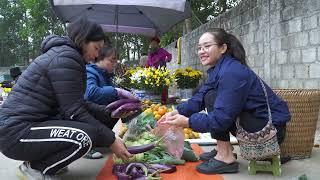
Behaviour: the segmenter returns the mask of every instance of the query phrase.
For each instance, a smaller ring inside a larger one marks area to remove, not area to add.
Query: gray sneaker
[[[65,167],[57,171],[56,174],[59,175],[67,173],[69,170],[68,166]]]
[[[84,158],[89,159],[98,159],[103,158],[103,155],[99,152],[93,149],[89,151],[84,157]]]
[[[32,169],[29,162],[25,162],[19,166],[17,170],[17,175],[20,180],[59,180],[61,179],[57,176],[53,175],[46,175],[42,174],[43,173],[37,170],[33,169]]]

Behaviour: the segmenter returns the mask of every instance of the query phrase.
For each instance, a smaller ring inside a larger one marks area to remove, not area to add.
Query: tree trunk
[[[127,61],[130,61],[130,48],[127,41],[126,43],[125,41],[126,47],[127,57]]]
[[[220,8],[221,8],[221,12],[219,13],[224,13],[226,11],[227,7],[227,0],[219,0]]]
[[[141,47],[139,42],[139,38],[136,36],[135,40],[136,40],[137,53],[138,57],[138,61],[140,61],[141,55]]]
[[[192,30],[192,26],[191,19],[189,18],[185,20],[186,32],[186,33],[190,33]]]

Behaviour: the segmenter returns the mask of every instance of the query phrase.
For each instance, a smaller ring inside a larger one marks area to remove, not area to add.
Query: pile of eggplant
[[[161,173],[172,173],[176,171],[176,166],[172,165],[155,164],[135,163],[129,163],[127,164],[123,164],[113,165],[112,173],[116,176],[117,176],[118,180],[157,180],[161,179],[160,174]]]
[[[142,103],[137,99],[121,99],[110,103],[107,107],[107,108],[111,113],[112,111],[111,116],[113,118],[124,118],[132,115],[135,114],[139,115],[142,111]],[[140,112],[138,114],[137,113],[137,112]]]

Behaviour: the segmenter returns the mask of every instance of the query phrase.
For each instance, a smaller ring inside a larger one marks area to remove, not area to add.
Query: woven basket
[[[280,96],[283,100],[287,101],[292,117],[290,122],[287,125],[285,141],[281,145],[281,156],[286,157],[290,157],[293,159],[299,159],[310,158],[312,150],[314,143],[315,134],[319,111],[320,103],[320,90],[288,89],[278,89],[274,90],[276,94]]]

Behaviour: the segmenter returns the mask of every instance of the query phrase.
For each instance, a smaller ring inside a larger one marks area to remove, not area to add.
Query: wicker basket
[[[283,100],[287,101],[292,116],[291,121],[287,125],[285,141],[281,145],[281,155],[284,157],[290,156],[293,159],[299,159],[310,158],[312,150],[314,144],[314,140],[319,111],[320,103],[320,90],[288,89],[278,89],[274,90],[276,94],[280,96]]]

